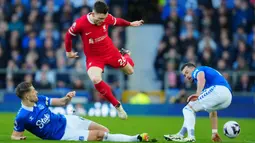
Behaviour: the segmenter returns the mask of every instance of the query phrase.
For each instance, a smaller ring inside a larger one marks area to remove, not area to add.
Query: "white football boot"
[[[119,118],[123,120],[126,120],[128,117],[127,113],[126,113],[121,104],[117,107],[116,105],[116,109],[118,113]]]

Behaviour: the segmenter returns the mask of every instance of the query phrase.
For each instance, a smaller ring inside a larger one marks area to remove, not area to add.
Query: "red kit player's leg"
[[[108,57],[107,61],[105,62],[109,65],[114,68],[120,68],[125,74],[129,75],[133,74],[134,70],[134,63],[129,54],[131,53],[124,53],[123,55],[117,50],[115,51],[113,51],[110,57]]]
[[[106,98],[114,107],[118,105],[119,103],[119,102],[113,95],[111,89],[111,87],[106,83],[102,80],[100,82],[95,84],[94,82],[94,85],[95,87],[98,92],[100,92],[100,94]]]
[[[134,67],[134,63],[129,54],[125,54],[124,57],[131,66]]]
[[[113,96],[111,89],[111,87],[105,83],[102,79],[102,71],[103,71],[100,67],[92,66],[94,67],[89,67],[88,71],[88,75],[91,80],[93,83],[97,91],[103,96],[111,103],[112,103],[113,106],[117,106],[119,103],[117,99]]]

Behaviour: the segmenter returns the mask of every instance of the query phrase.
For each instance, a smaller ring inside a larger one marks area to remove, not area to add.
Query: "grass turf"
[[[168,142],[163,139],[163,134],[176,133],[182,125],[183,120],[182,117],[169,117],[147,116],[131,116],[128,120],[124,121],[117,118],[113,118],[107,117],[108,118],[98,117],[85,117],[99,123],[109,128],[112,133],[120,133],[132,135],[145,132],[149,133],[151,138],[155,138],[161,143]],[[229,118],[219,118],[219,132],[224,142],[229,143],[255,143],[255,132],[254,134],[255,120],[253,119]],[[10,135],[13,129],[13,121],[16,114],[4,113],[0,113],[0,143],[11,143],[24,142],[22,141],[10,141]],[[197,117],[196,130],[195,134],[196,134],[197,143],[211,143],[211,131],[210,122],[208,118],[201,118]],[[241,130],[240,134],[237,138],[233,139],[229,139],[223,135],[222,127],[225,122],[230,120],[234,120],[238,122],[241,126]],[[42,140],[27,132],[24,133],[27,137],[26,143],[57,143],[61,141],[48,141]],[[68,143],[78,143],[76,142],[72,142],[68,141]]]

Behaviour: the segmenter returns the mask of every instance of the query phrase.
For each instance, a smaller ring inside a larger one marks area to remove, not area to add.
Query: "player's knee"
[[[134,69],[132,68],[128,68],[130,69],[127,69],[125,73],[128,75],[132,75],[134,73]]]
[[[106,132],[105,131],[97,130],[96,133],[96,137],[97,141],[102,141],[104,138]]]
[[[91,78],[91,81],[95,84],[96,84],[102,81],[102,78],[97,76],[95,76]]]
[[[183,109],[183,111],[182,109],[183,114],[188,111],[192,112],[196,112],[192,109],[193,108],[189,106],[191,105],[186,105]]]

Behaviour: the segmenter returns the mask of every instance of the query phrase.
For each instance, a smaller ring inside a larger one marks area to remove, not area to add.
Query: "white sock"
[[[188,137],[193,138],[195,137],[194,133],[195,123],[195,113],[188,105],[183,108],[184,121],[187,128],[188,136]]]
[[[132,136],[121,134],[115,134],[105,133],[105,135],[103,141],[107,141],[118,142],[138,142],[139,140],[137,138],[138,135]]]
[[[185,124],[185,120],[181,129],[177,134],[183,137],[187,132],[187,128]]]

